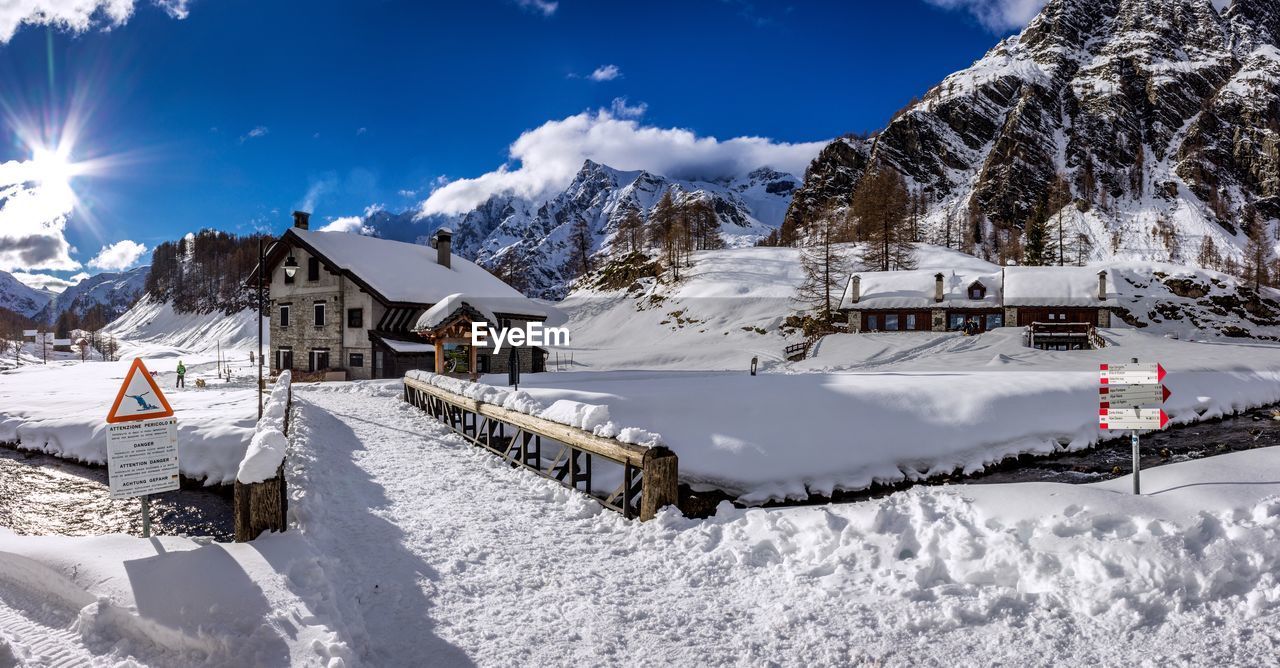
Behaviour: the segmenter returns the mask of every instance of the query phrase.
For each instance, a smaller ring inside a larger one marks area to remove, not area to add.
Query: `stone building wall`
[[[343,337],[345,319],[344,278],[325,269],[322,261],[317,281],[308,280],[309,254],[301,248],[294,248],[291,252],[299,266],[292,283],[287,282],[283,263],[278,264],[272,273],[269,287],[271,298],[270,338],[272,355],[269,361],[273,370],[279,370],[280,350],[292,349],[294,369],[304,371],[310,368],[310,356],[313,351],[328,349],[330,368],[344,368],[346,360]],[[316,326],[314,320],[314,306],[321,301],[325,304],[325,317],[323,326]],[[281,326],[281,307],[286,305],[290,308],[290,322],[287,328]]]

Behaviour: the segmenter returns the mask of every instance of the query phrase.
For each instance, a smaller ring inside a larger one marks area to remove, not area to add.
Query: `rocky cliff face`
[[[852,145],[828,149],[815,161],[793,207],[816,207],[848,194],[844,182],[834,188],[831,173],[856,173],[868,161],[897,168],[930,203],[926,226],[935,230],[976,203],[990,228],[1017,229],[1047,201],[1051,183],[1061,174],[1071,185],[1072,205],[1067,205],[1072,233],[1089,237],[1095,257],[1126,256],[1150,259],[1188,260],[1206,235],[1233,250],[1244,244],[1243,221],[1280,219],[1280,4],[1274,0],[1237,0],[1220,12],[1211,0],[1052,0],[1021,34],[1004,40],[972,66],[945,79],[873,138],[865,161]],[[1159,225],[1172,228],[1173,238],[1152,233]]]
[[[630,210],[645,218],[668,190],[678,204],[698,199],[709,201],[721,221],[722,236],[729,247],[752,245],[780,225],[800,181],[797,177],[764,167],[737,178],[718,181],[684,181],[642,171],[625,172],[587,160],[568,188],[543,204],[511,195],[495,195],[473,210],[462,215],[416,220],[412,211],[396,215],[377,212],[365,221],[365,227],[376,235],[407,241],[422,241],[430,231],[446,225],[454,230],[454,251],[506,277],[506,266],[519,266],[518,287],[531,296],[555,299],[563,297],[575,273],[569,265],[569,243],[574,224],[583,219],[591,233],[593,254],[600,257],[613,256],[618,224]]]

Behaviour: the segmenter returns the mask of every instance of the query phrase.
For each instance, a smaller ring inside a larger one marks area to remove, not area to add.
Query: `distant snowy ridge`
[[[35,319],[41,322],[54,323],[63,312],[72,311],[78,315],[83,315],[94,307],[102,307],[110,320],[122,315],[135,303],[145,290],[145,285],[150,267],[143,266],[122,272],[102,273],[86,278],[56,295],[36,314]]]
[[[622,171],[588,160],[567,188],[544,202],[508,194],[493,196],[470,212],[454,216],[431,216],[419,219],[417,211],[394,214],[384,211],[371,211],[360,224],[360,233],[423,244],[433,230],[447,226],[453,230],[454,253],[492,269],[509,265],[519,272],[525,294],[550,299],[562,298],[575,275],[568,265],[571,228],[580,220],[585,221],[590,232],[593,256],[608,257],[617,253],[615,239],[620,221],[632,210],[645,218],[665,193],[670,192],[677,203],[699,200],[708,201],[720,219],[723,238],[728,246],[749,246],[780,226],[801,179],[763,166],[735,178],[707,181],[673,179],[646,171]]]
[[[8,272],[0,271],[0,307],[10,310],[30,318],[35,317],[50,301],[54,297],[53,293],[33,288],[21,282]]]

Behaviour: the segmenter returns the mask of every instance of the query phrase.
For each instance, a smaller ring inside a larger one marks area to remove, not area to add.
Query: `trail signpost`
[[[172,409],[141,359],[134,359],[107,417],[108,447],[108,470],[111,499],[141,497],[143,537],[150,537],[149,495],[180,489],[180,477],[177,444],[177,422]]]
[[[1139,364],[1136,358],[1129,364],[1100,364],[1099,410],[1099,424],[1101,429],[1111,430],[1124,429],[1132,430],[1131,437],[1133,468],[1133,494],[1140,494],[1140,430],[1162,430],[1170,421],[1162,406],[1171,393],[1162,383],[1167,373],[1160,364]]]

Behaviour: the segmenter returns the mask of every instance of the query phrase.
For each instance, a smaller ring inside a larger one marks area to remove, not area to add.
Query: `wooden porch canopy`
[[[491,324],[488,319],[476,309],[467,304],[463,303],[438,325],[429,328],[417,329],[416,333],[429,343],[435,344],[435,373],[446,374],[444,350],[447,344],[468,345],[468,371],[474,373],[477,367],[477,350],[471,337],[471,323],[476,322],[483,322]]]

